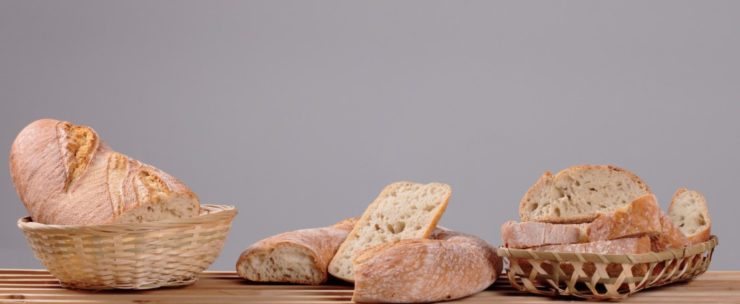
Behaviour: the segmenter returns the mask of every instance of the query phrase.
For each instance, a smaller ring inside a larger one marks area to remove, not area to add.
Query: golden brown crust
[[[356,217],[343,220],[329,227],[305,229],[282,233],[259,241],[247,248],[240,256],[236,264],[237,274],[244,279],[261,282],[276,282],[315,285],[325,282],[328,277],[327,269],[328,264],[342,242],[357,221]],[[265,256],[273,252],[277,252],[282,248],[289,248],[302,252],[304,256],[312,261],[312,271],[320,275],[310,279],[305,279],[282,276],[277,279],[270,279],[259,275],[259,270],[253,269],[248,263],[251,256]]]
[[[609,213],[599,215],[588,227],[588,235],[589,241],[611,240],[620,238],[657,235],[661,233],[662,229],[660,218],[661,212],[660,208],[654,195],[648,194],[640,197],[628,205]]]
[[[410,239],[380,245],[366,250],[359,254],[353,262],[355,266],[355,288],[352,301],[359,302],[391,302],[399,303],[422,302],[432,302],[456,299],[472,295],[485,289],[495,281],[502,268],[503,263],[489,244],[479,238],[443,229],[438,229],[431,235],[432,239]]]
[[[78,224],[87,225],[104,224],[118,221],[126,213],[138,207],[156,204],[164,199],[179,198],[195,206],[188,210],[188,216],[195,216],[199,213],[197,197],[183,184],[173,177],[153,167],[144,165],[112,150],[101,140],[92,128],[74,125],[68,122],[49,119],[42,119],[33,122],[24,128],[17,136],[11,149],[10,164],[12,179],[20,198],[35,221],[47,224]],[[169,189],[165,197],[162,192],[147,192],[147,196],[138,199],[134,179],[142,172],[152,177],[158,184],[152,186],[154,190],[161,189]]]

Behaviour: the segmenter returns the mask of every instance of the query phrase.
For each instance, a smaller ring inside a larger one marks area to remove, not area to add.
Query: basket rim
[[[171,220],[139,223],[135,224],[126,223],[91,225],[59,225],[38,223],[33,221],[31,216],[20,217],[17,222],[18,227],[24,231],[88,231],[92,232],[97,231],[109,232],[125,230],[130,231],[146,231],[155,229],[172,228],[220,221],[226,219],[231,220],[237,213],[236,207],[231,205],[205,204],[201,204],[200,209],[207,211],[196,217]]]
[[[710,239],[704,242],[691,245],[682,248],[670,249],[659,252],[651,252],[639,254],[609,254],[587,253],[546,251],[531,249],[523,249],[500,247],[497,250],[497,254],[502,257],[522,259],[529,259],[546,260],[562,262],[588,262],[611,263],[646,263],[657,262],[679,258],[692,255],[712,249],[718,245],[718,239],[716,235],[711,235]]]

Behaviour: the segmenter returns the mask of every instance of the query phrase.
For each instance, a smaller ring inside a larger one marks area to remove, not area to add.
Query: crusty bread
[[[51,119],[42,119],[29,124],[19,133],[12,146],[10,156],[10,169],[12,178],[18,194],[34,221],[47,224],[64,224],[87,225],[113,223],[132,223],[193,217],[199,215],[199,204],[197,196],[186,186],[175,178],[151,166],[139,162],[114,151],[103,142],[92,128]]]
[[[588,224],[555,224],[536,222],[519,222],[509,221],[502,225],[501,230],[502,241],[505,247],[514,248],[528,248],[546,245],[578,243],[587,242],[588,240],[586,233]]]
[[[522,221],[535,221],[557,223],[580,223],[593,221],[600,213],[610,212],[633,201],[640,196],[650,193],[648,186],[636,175],[626,170],[612,166],[604,165],[583,165],[568,168],[559,172],[554,176],[549,172],[545,172],[540,178],[526,193],[520,203],[519,213]]]
[[[613,240],[599,241],[575,244],[553,245],[549,245],[532,248],[533,250],[564,252],[591,253],[604,254],[637,254],[650,252],[651,248],[650,238],[647,236],[636,238],[625,238]]]
[[[426,239],[435,228],[438,221],[446,207],[452,190],[448,185],[439,183],[421,184],[410,182],[398,182],[386,186],[380,194],[368,207],[345,241],[341,245],[329,266],[329,272],[334,276],[343,280],[353,282],[354,274],[352,260],[363,250],[385,243],[393,242],[405,239]]]
[[[429,239],[409,239],[380,245],[366,250],[359,254],[354,261],[355,279],[354,302],[376,302],[397,303],[430,302],[449,300],[465,297],[482,291],[493,283],[502,269],[502,261],[488,243],[476,237],[454,232],[444,229],[437,229]]]
[[[650,194],[646,194],[638,198],[629,204],[620,207],[609,213],[600,214],[593,222],[588,225],[588,237],[589,241],[609,240],[628,237],[650,236],[660,234],[662,230],[662,226],[660,220],[661,210],[654,195]]]
[[[711,222],[705,197],[697,191],[680,188],[674,195],[668,213],[670,218],[679,228],[692,244],[704,242],[710,238],[711,230]]]
[[[682,248],[690,244],[689,240],[686,237],[666,214],[661,212],[660,218],[661,228],[661,234],[651,236],[652,250],[658,252],[672,248]]]
[[[241,277],[251,281],[260,282],[276,282],[317,285],[326,281],[328,277],[327,272],[328,264],[338,248],[352,229],[358,218],[351,218],[328,227],[297,230],[276,235],[259,241],[247,248],[238,259],[236,266],[237,274]]]

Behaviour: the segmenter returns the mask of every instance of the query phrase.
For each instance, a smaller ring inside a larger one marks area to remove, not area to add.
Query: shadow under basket
[[[69,225],[47,225],[34,222],[29,216],[19,219],[18,226],[23,232],[35,255],[60,282],[63,287],[81,289],[149,289],[170,286],[180,286],[194,283],[201,272],[209,267],[220,253],[237,211],[233,206],[203,204],[199,217],[171,221],[151,222],[136,224],[116,224],[87,226]]]
[[[642,254],[606,254],[551,252],[526,249],[498,248],[498,255],[507,258],[509,262],[507,276],[513,287],[519,290],[546,296],[573,296],[590,300],[621,300],[632,294],[644,289],[692,279],[705,272],[710,264],[713,252],[718,243],[717,236],[712,236],[708,241],[683,248]]]

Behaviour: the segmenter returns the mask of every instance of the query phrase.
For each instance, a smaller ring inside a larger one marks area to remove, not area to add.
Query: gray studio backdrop
[[[579,2],[375,1],[369,2],[251,1],[0,1],[0,152],[6,160],[13,138],[26,124],[38,118],[53,117],[93,126],[112,147],[178,176],[197,192],[203,201],[237,205],[240,211],[223,252],[211,269],[230,270],[242,249],[262,237],[293,229],[321,226],[361,213],[385,184],[400,180],[449,182],[454,192],[441,225],[476,234],[498,245],[500,224],[517,217],[518,200],[542,172],[584,163],[611,163],[636,171],[653,189],[665,209],[676,187],[697,188],[706,194],[720,244],[711,268],[740,270],[738,186],[740,182],[740,2],[699,1]],[[40,268],[15,223],[26,212],[17,197],[4,159],[0,164],[0,268]]]

